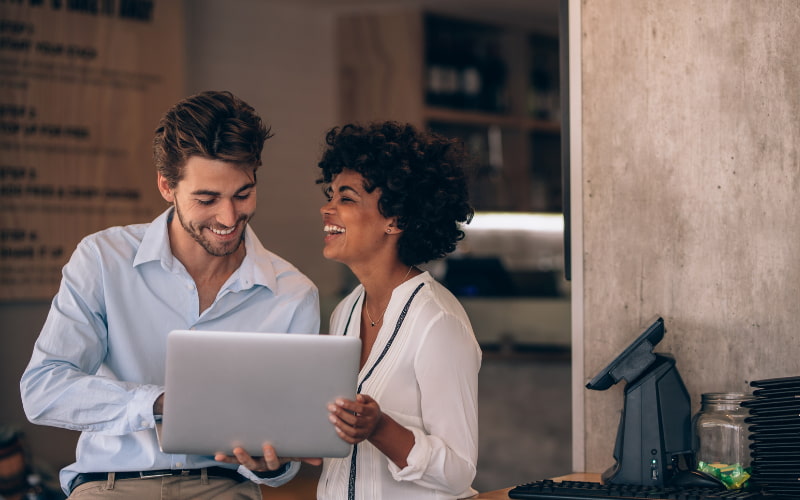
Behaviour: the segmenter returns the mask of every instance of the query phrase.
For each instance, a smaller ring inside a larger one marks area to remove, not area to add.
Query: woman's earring
[[[387,235],[389,233],[391,233],[391,228],[387,228],[386,231]]]

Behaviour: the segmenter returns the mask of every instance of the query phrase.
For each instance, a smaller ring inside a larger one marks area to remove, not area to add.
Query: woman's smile
[[[340,235],[345,233],[345,228],[341,226],[329,224],[325,224],[323,229],[326,234],[324,241],[327,243],[335,239]]]

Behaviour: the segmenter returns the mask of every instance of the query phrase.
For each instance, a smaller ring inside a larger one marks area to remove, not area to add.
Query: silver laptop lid
[[[240,446],[253,456],[260,456],[263,443],[269,442],[282,457],[343,457],[350,453],[350,445],[339,438],[328,418],[327,405],[338,397],[355,399],[361,341],[352,337],[296,334],[174,330],[168,335],[167,346],[164,415],[159,435],[160,445],[163,452],[209,455],[219,452],[230,454],[234,447]]]

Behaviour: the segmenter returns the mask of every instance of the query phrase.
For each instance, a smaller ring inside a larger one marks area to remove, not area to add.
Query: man
[[[203,92],[179,102],[163,116],[155,133],[154,148],[158,188],[170,207],[151,223],[110,228],[84,238],[64,268],[62,282],[20,384],[24,409],[31,422],[81,431],[76,462],[61,470],[60,479],[64,492],[84,498],[103,498],[114,490],[115,498],[261,498],[258,483],[278,486],[293,478],[300,464],[278,459],[270,446],[264,447],[264,457],[250,457],[237,448],[232,455],[242,458],[240,466],[216,461],[210,456],[161,454],[154,426],[162,408],[166,335],[173,329],[224,330],[301,333],[319,333],[319,301],[317,287],[292,265],[264,248],[248,224],[256,209],[256,170],[261,164],[262,147],[270,133],[252,107],[228,92]]]

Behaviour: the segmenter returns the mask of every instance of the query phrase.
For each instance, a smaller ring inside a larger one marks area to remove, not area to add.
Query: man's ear
[[[159,173],[157,176],[157,182],[158,188],[162,196],[167,202],[172,203],[174,202],[174,195],[173,191],[169,186],[167,179],[163,175]]]

